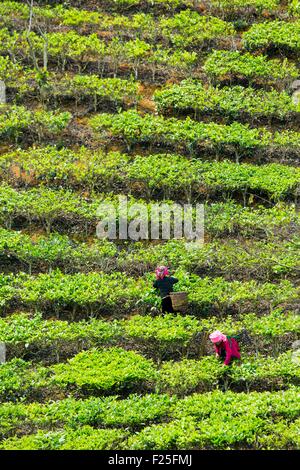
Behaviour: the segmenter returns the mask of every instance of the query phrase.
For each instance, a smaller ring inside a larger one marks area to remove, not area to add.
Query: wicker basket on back
[[[171,292],[170,295],[172,303],[173,310],[176,312],[186,312],[186,311],[188,307],[188,296],[187,292]]]

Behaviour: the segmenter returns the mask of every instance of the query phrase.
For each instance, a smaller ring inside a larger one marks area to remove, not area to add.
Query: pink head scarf
[[[222,342],[220,341],[224,341],[228,338],[218,330],[217,330],[208,336],[213,343]]]
[[[168,268],[165,266],[158,266],[155,271],[157,280],[158,279],[162,279],[166,276],[169,275]]]

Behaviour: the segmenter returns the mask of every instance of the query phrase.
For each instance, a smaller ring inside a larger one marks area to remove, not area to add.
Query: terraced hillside
[[[300,363],[293,361],[292,343],[300,337],[300,211],[300,105],[291,85],[300,76],[300,2],[296,0],[168,0],[4,1],[0,2],[0,78],[7,88],[0,107],[0,341],[6,345],[6,362],[0,364],[0,450],[120,449],[300,449]],[[149,210],[153,202],[205,204],[205,244],[191,250],[184,240],[102,240],[96,237],[97,211],[100,203],[118,204],[120,194],[128,197],[129,205],[143,201]],[[189,308],[186,314],[159,314],[160,301],[152,286],[154,268],[165,263],[179,279],[176,290],[188,291]],[[231,336],[246,328],[252,342],[242,345],[242,364],[225,367],[216,358],[207,335],[216,328]]]

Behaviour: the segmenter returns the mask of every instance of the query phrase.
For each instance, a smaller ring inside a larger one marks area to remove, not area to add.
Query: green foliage
[[[217,390],[203,394],[193,394],[177,401],[173,410],[173,416],[180,419],[185,416],[191,416],[197,419],[204,419],[212,415],[216,415],[222,411],[226,410],[228,417],[250,415],[265,418],[276,417],[283,417],[289,419],[294,419],[298,416],[300,408],[299,401],[299,389],[292,388],[287,390],[278,392],[258,392],[256,391],[248,393],[241,392],[237,393],[230,391],[225,392]]]
[[[41,80],[40,73],[33,76],[28,76],[29,86],[25,89],[24,94],[32,93],[32,88],[35,84],[35,93],[40,93],[43,100],[49,100],[54,97],[56,100],[69,99],[74,99],[76,104],[88,100],[93,104],[95,111],[100,104],[108,103],[117,106],[129,104],[130,102],[136,103],[139,98],[138,91],[139,83],[133,80],[129,80],[117,78],[100,78],[96,75],[73,75],[66,74],[62,77],[58,77],[57,74],[49,73],[44,81]]]
[[[22,136],[29,134],[29,136],[36,137],[41,140],[48,135],[56,135],[63,131],[68,125],[71,119],[71,115],[69,112],[45,111],[37,111],[35,112],[27,110],[24,106],[16,106],[0,105],[0,134],[1,138],[10,140],[13,139],[16,141]]]
[[[222,449],[299,449],[300,373],[290,344],[300,337],[299,306],[299,212],[297,208],[300,181],[297,165],[300,138],[297,129],[298,108],[291,96],[291,82],[298,77],[298,66],[284,56],[294,57],[299,47],[299,1],[259,0],[217,0],[197,2],[190,0],[119,0],[99,1],[96,8],[67,6],[67,2],[34,2],[31,18],[29,2],[2,1],[0,5],[0,79],[6,83],[8,104],[0,108],[0,162],[0,308],[0,341],[5,343],[8,362],[0,365],[0,448],[9,450]],[[95,239],[95,226],[104,215],[100,203],[109,204],[110,213],[119,216],[119,194],[128,194],[129,223],[136,214],[129,211],[136,202],[144,203],[149,216],[153,202],[205,202],[205,244],[187,244],[185,240],[120,242]],[[154,315],[161,301],[152,286],[156,265],[166,264],[179,281],[175,289],[188,292],[189,308],[185,314]],[[246,329],[252,341],[241,345],[242,360],[226,367],[215,356],[207,335],[216,328],[231,336]],[[194,119],[175,119],[174,114],[193,113]],[[128,154],[121,153],[119,143],[127,145]],[[273,120],[282,120],[280,128],[273,126]],[[208,121],[211,114],[218,118],[218,123]],[[91,110],[108,113],[91,116]],[[157,109],[153,111],[153,88]],[[49,147],[36,146],[47,141]]]
[[[10,302],[13,298],[15,294],[15,281],[16,281],[12,275],[8,275],[0,274],[0,305],[1,307],[5,306],[6,302]]]
[[[31,351],[48,351],[46,360],[58,360],[61,353],[70,354],[92,346],[119,344],[122,340],[126,344],[133,344],[137,349],[141,349],[147,356],[160,360],[167,355],[175,354],[183,358],[190,346],[199,348],[201,341],[197,333],[205,333],[218,329],[229,335],[237,334],[246,328],[252,338],[260,339],[262,349],[270,343],[275,356],[281,347],[285,348],[285,335],[290,334],[298,336],[300,332],[300,325],[298,316],[290,311],[285,313],[280,309],[275,309],[270,314],[257,318],[254,313],[247,313],[237,318],[229,315],[222,319],[218,316],[197,319],[189,314],[184,316],[168,314],[163,317],[152,317],[148,315],[134,315],[131,319],[123,320],[106,321],[99,319],[94,319],[69,323],[61,320],[44,320],[41,313],[32,315],[24,313],[15,313],[6,318],[0,319],[0,335],[1,341],[5,342],[11,356],[24,357]]]
[[[41,187],[24,191],[18,191],[3,183],[0,187],[0,220],[7,228],[11,228],[15,218],[21,217],[29,223],[34,222],[44,227],[48,235],[53,229],[53,223],[58,221],[81,227],[88,233],[89,224],[92,224],[93,236],[96,222],[104,216],[99,209],[100,203],[111,204],[118,216],[119,200],[116,195],[108,194],[99,194],[89,199],[81,197],[77,193],[63,189],[55,190]],[[299,218],[294,205],[277,204],[269,209],[259,205],[256,209],[245,207],[233,202],[219,202],[205,205],[205,229],[214,236],[240,231],[245,237],[257,233],[267,236],[285,229],[289,231],[294,224],[295,230],[299,225]],[[140,200],[128,197],[128,208]],[[151,214],[151,203],[146,202],[148,214]],[[128,220],[132,220],[133,216],[129,211]],[[172,202],[164,201],[168,204]]]
[[[92,315],[117,311],[120,316],[134,307],[139,307],[140,311],[157,303],[157,298],[151,285],[153,280],[142,277],[137,281],[120,272],[115,272],[109,275],[102,272],[85,274],[81,273],[69,275],[56,270],[48,274],[40,274],[35,277],[23,274],[15,277],[13,282],[8,276],[2,276],[3,292],[1,300],[2,306],[9,306],[13,298],[15,304],[27,305],[46,312],[50,307],[59,315],[60,310],[66,310],[74,314],[78,308],[84,308],[86,313]],[[242,313],[250,303],[253,309],[271,308],[289,302],[293,302],[299,294],[298,290],[289,280],[282,280],[279,284],[265,283],[260,284],[254,280],[245,282],[234,281],[229,282],[220,277],[214,278],[205,277],[201,278],[179,268],[176,274],[179,279],[177,290],[183,290],[188,292],[192,308],[205,313],[214,308],[221,312],[231,307]]]
[[[279,309],[275,309],[271,314],[258,318],[253,314],[248,314],[243,317],[243,325],[255,334],[262,335],[267,338],[272,338],[286,334],[287,332],[292,333],[299,333],[300,327],[300,319],[298,315],[292,314],[285,314]]]
[[[299,384],[299,366],[291,361],[291,350],[275,358],[269,357],[268,358],[262,357],[250,358],[239,365],[233,364],[227,376],[235,383],[245,384],[248,391],[252,386],[256,387],[259,382],[265,387],[272,387],[270,389],[287,387],[290,383]]]
[[[33,269],[37,269],[44,270],[45,268],[50,272],[53,267],[61,267],[66,271],[74,271],[80,269],[87,270],[92,267],[98,270],[102,270],[109,262],[114,263],[117,250],[115,243],[104,240],[96,240],[91,247],[86,243],[82,243],[76,242],[68,237],[57,233],[50,234],[48,237],[41,236],[33,241],[29,236],[18,231],[12,231],[0,228],[0,247],[2,259],[10,262],[16,259],[28,267],[28,273],[31,274]]]
[[[259,166],[247,164],[236,165],[235,163],[227,161],[209,163],[200,161],[195,159],[189,160],[176,155],[168,154],[159,154],[146,157],[136,157],[133,162],[124,168],[124,172],[135,181],[142,182],[152,192],[163,189],[166,195],[175,197],[178,190],[186,193],[189,198],[194,194],[206,192],[207,196],[212,192],[238,191],[243,194],[248,191],[266,192],[273,199],[277,200],[288,194],[297,194],[300,181],[300,171],[296,168],[275,164],[270,164]]]
[[[129,438],[128,443],[129,449],[145,449],[149,450],[160,449],[184,449],[188,448],[197,449],[213,448],[220,449],[227,449],[237,443],[244,444],[244,443],[251,444],[255,443],[256,435],[264,428],[264,421],[259,418],[248,416],[246,421],[243,417],[233,417],[228,422],[226,413],[221,413],[199,423],[189,416],[179,419],[166,424],[156,425],[146,428],[136,435]]]
[[[293,422],[294,423],[289,423],[289,421],[284,420],[274,423],[268,425],[264,434],[258,437],[258,445],[264,449],[270,450],[271,449],[283,450],[298,449],[300,448],[299,434],[299,430],[300,420],[298,419]]]
[[[43,384],[43,380],[47,374],[47,369],[37,365],[36,369],[32,368],[30,362],[15,358],[8,362],[0,365],[0,401],[14,400],[21,398],[26,398],[34,389],[38,389]]]
[[[152,318],[148,316],[140,316],[136,315],[131,319],[123,324],[127,337],[135,339],[143,339],[149,341],[153,340],[162,341],[170,345],[175,341],[179,341],[184,344],[187,344],[199,329],[198,323],[197,319],[189,316],[186,316],[167,314],[163,317],[158,317]]]
[[[273,13],[277,11],[279,6],[280,0],[218,0],[212,0],[210,3],[212,8],[217,10],[219,12],[225,12],[244,15],[250,12],[250,14],[253,13],[260,14],[264,12],[268,12]]]
[[[108,322],[101,320],[92,319],[88,321],[69,323],[67,321],[55,320],[44,320],[41,313],[37,313],[33,316],[23,313],[16,313],[5,319],[0,318],[0,333],[1,341],[5,342],[8,347],[14,346],[15,354],[25,354],[29,347],[42,348],[50,347],[58,350],[66,348],[68,343],[73,342],[77,343],[78,349],[90,345],[108,344],[112,341],[120,337],[121,331],[120,325],[116,321]]]
[[[232,33],[234,31],[231,25],[217,18],[211,17],[201,17],[196,12],[189,10],[184,11],[170,18],[162,17],[156,26],[154,16],[148,13],[136,13],[129,17],[121,15],[113,15],[75,8],[66,8],[60,5],[54,8],[44,7],[35,7],[33,10],[33,23],[38,25],[46,20],[53,26],[57,24],[69,28],[78,29],[88,25],[91,27],[112,31],[118,36],[126,36],[130,35],[134,38],[134,33],[138,33],[142,38],[147,37],[153,42],[158,34],[165,40],[170,40],[179,46],[202,42]],[[189,0],[155,0],[155,2],[149,2],[151,7],[156,4],[172,9],[174,3],[178,4],[174,6],[189,4]],[[3,12],[13,24],[14,15],[20,13],[13,6],[9,7],[5,1],[0,10],[0,15]],[[29,21],[29,8],[25,8],[17,20]],[[129,0],[129,2],[138,3],[144,3],[137,0]],[[176,34],[170,34],[169,28],[173,29]],[[137,43],[141,40],[137,38]]]
[[[206,307],[209,305],[219,306],[220,309],[226,309],[230,306],[236,306],[241,312],[250,300],[255,305],[261,302],[266,303],[274,307],[282,303],[296,299],[297,295],[297,291],[289,281],[283,281],[277,285],[270,283],[265,283],[260,285],[254,281],[242,282],[237,281],[227,282],[222,278],[217,277],[213,279],[207,277],[199,278],[198,276],[181,273],[182,277],[179,284],[178,289],[189,291],[189,298],[190,302],[194,303],[205,311]]]
[[[234,29],[231,24],[214,17],[209,17],[201,16],[197,13],[189,10],[185,10],[177,14],[171,18],[161,20],[160,25],[162,29],[162,34],[172,42],[176,47],[198,46],[209,40],[221,38],[225,36],[229,36],[234,34]]]
[[[9,57],[7,55],[6,57],[0,56],[0,80],[4,81],[7,85],[16,85],[17,78],[21,71],[21,67],[17,64],[11,61]]]
[[[74,310],[78,307],[84,307],[92,314],[111,311],[125,312],[134,306],[137,300],[142,298],[147,292],[147,287],[143,278],[136,282],[133,278],[129,278],[124,274],[117,272],[108,275],[104,273],[77,273],[73,275],[65,275],[57,269],[49,274],[41,274],[35,278],[28,277],[21,285],[19,293],[21,302],[43,309],[52,306],[58,314],[61,309],[65,308]]]
[[[205,357],[199,360],[185,359],[181,361],[177,362],[172,361],[163,363],[159,373],[157,385],[159,391],[164,391],[177,394],[181,396],[196,391],[205,391],[213,389],[217,384],[219,379],[222,375],[222,367],[220,362],[214,357]]]
[[[163,47],[156,40],[157,33],[154,19],[150,19],[150,26],[146,17],[145,26],[145,40],[149,35],[149,25],[150,27],[150,34],[155,36],[152,40],[153,44],[138,38],[127,41],[117,35],[109,42],[99,39],[96,33],[88,35],[82,35],[73,30],[64,32],[52,32],[46,33],[42,36],[30,31],[28,43],[27,33],[15,31],[12,36],[7,29],[0,29],[0,37],[1,41],[0,52],[5,55],[10,54],[14,59],[27,64],[28,58],[33,56],[32,64],[36,70],[45,67],[45,47],[49,61],[56,63],[59,70],[64,72],[70,63],[77,63],[80,72],[84,69],[87,61],[95,64],[99,72],[103,73],[108,64],[115,77],[119,66],[125,60],[134,71],[136,79],[141,68],[150,68],[154,79],[157,69],[161,66],[172,69],[176,68],[181,72],[192,67],[197,61],[197,54],[186,50]],[[135,18],[132,24],[133,32],[132,37],[136,37],[136,30],[140,28],[140,18]],[[182,42],[188,41],[183,30],[180,36]],[[89,80],[89,87],[93,88],[94,81]],[[115,26],[118,31],[120,26],[117,21]],[[155,33],[151,33],[151,23]],[[76,78],[75,84],[78,88],[79,84]],[[220,20],[214,19],[219,23],[225,23]],[[118,86],[116,81],[114,87]]]
[[[74,385],[80,389],[88,391],[106,391],[130,389],[133,387],[140,387],[152,382],[155,377],[155,370],[151,360],[146,359],[133,351],[126,351],[120,348],[109,348],[111,349],[98,350],[94,349],[87,351],[83,351],[76,356],[69,360],[67,364],[59,364],[52,367],[55,374],[53,379],[55,383],[65,386]]]
[[[297,277],[299,268],[299,239],[295,237],[289,241],[278,244],[275,240],[271,241],[244,240],[243,246],[236,240],[216,241],[198,246],[189,247],[181,240],[170,240],[156,245],[148,244],[136,244],[134,249],[126,250],[118,255],[119,265],[127,270],[133,270],[140,273],[154,269],[159,263],[176,268],[182,267],[187,271],[198,274],[219,274],[228,279],[274,279],[280,277],[290,276]]]
[[[12,438],[5,441],[2,447],[3,450],[111,450],[117,448],[127,435],[125,431],[110,429],[94,429],[89,426],[85,426],[78,430],[67,430],[47,433],[40,431],[35,435],[27,436],[20,438]]]
[[[133,193],[137,183],[143,183],[139,185],[139,193],[147,197],[163,189],[164,196],[176,198],[179,191],[189,199],[193,196],[205,192],[206,197],[218,192],[233,191],[240,192],[243,196],[249,191],[263,193],[275,200],[297,195],[300,179],[299,169],[274,163],[259,166],[248,164],[237,165],[232,162],[225,160],[221,162],[204,162],[199,159],[191,159],[175,154],[158,154],[146,156],[136,155],[134,160],[125,154],[117,152],[93,152],[83,147],[76,153],[63,148],[59,150],[54,147],[41,147],[0,155],[0,167],[2,171],[2,178],[11,183],[26,181],[29,174],[31,185],[37,185],[42,182],[52,186],[76,186],[88,187],[91,191],[97,189],[110,191],[114,188],[118,189],[122,185],[127,191],[129,187]]]
[[[27,5],[14,1],[4,1],[1,3],[0,10],[0,15],[3,16],[12,14],[17,17],[27,17],[28,13],[29,13],[29,9]]]
[[[269,59],[264,55],[253,55],[249,52],[214,50],[207,58],[204,64],[203,69],[207,74],[215,80],[220,80],[245,78],[252,82],[279,85],[286,83],[294,78],[298,77],[298,70],[294,63],[290,62],[285,58],[283,60],[275,59]]]
[[[105,152],[101,150],[93,152],[83,146],[76,152],[66,148],[59,149],[53,146],[45,147],[33,147],[27,150],[18,150],[1,156],[0,164],[6,178],[14,180],[18,179],[16,172],[12,175],[10,169],[12,165],[20,169],[20,180],[24,174],[31,176],[31,184],[38,184],[42,182],[47,185],[66,186],[79,186],[87,187],[91,190],[96,189],[111,191],[113,183],[117,187],[125,177],[123,168],[127,166],[130,160],[130,157],[119,152]]]
[[[300,25],[298,21],[292,22],[277,21],[266,22],[253,25],[243,36],[243,43],[245,48],[250,50],[257,49],[266,49],[272,47],[276,47],[284,51],[288,50],[297,51],[300,47]]]
[[[300,175],[297,168],[277,164],[273,163],[260,166],[256,166],[248,164],[237,165],[227,161],[214,163],[206,167],[208,171],[203,173],[202,176],[205,185],[212,188],[232,191],[239,190],[259,191],[266,192],[270,195],[272,199],[278,200],[291,191],[297,193],[299,187]]]
[[[274,241],[260,241],[250,240],[245,242],[243,248],[236,240],[216,241],[190,247],[182,240],[171,240],[155,245],[144,242],[136,242],[134,246],[125,244],[119,252],[115,243],[104,239],[100,240],[95,239],[92,244],[75,241],[67,236],[56,233],[38,237],[33,241],[29,236],[21,232],[4,229],[0,229],[0,242],[1,260],[3,264],[19,262],[28,268],[28,272],[48,270],[50,273],[53,268],[58,267],[65,273],[70,273],[78,270],[89,271],[89,270],[110,272],[117,269],[129,273],[144,273],[148,271],[154,271],[155,267],[161,262],[174,268],[182,267],[187,271],[197,274],[218,274],[229,280],[240,278],[244,280],[254,278],[259,280],[283,278],[287,276],[296,278],[299,268],[299,241],[296,236],[289,241],[279,244]]]
[[[131,426],[133,427],[143,425],[147,422],[161,420],[169,415],[172,406],[177,400],[176,396],[171,396],[164,394],[147,394],[143,396],[135,395],[130,395],[128,399],[124,400],[115,400],[107,403],[103,401],[102,408],[103,418],[103,423],[107,426],[122,426],[126,427]]]
[[[201,148],[228,151],[236,155],[236,151],[243,153],[270,149],[285,150],[286,154],[290,151],[296,150],[299,146],[300,138],[298,133],[294,131],[277,131],[273,134],[265,128],[254,128],[235,122],[229,125],[225,125],[214,123],[206,123],[194,121],[188,117],[184,120],[173,118],[165,118],[148,114],[142,117],[135,109],[117,114],[99,114],[90,119],[89,123],[92,129],[103,138],[120,137],[128,144],[145,143],[155,145],[159,144],[189,150],[193,153]]]
[[[231,366],[222,367],[222,363],[216,358],[211,356],[203,358],[199,360],[187,359],[177,362],[172,361],[163,363],[159,373],[157,384],[158,390],[177,394],[183,396],[192,392],[214,390],[222,381],[227,389],[230,383],[230,387],[242,387],[248,391],[260,385],[266,389],[274,390],[284,388],[291,384],[299,385],[299,367],[291,361],[291,351],[280,355],[276,358],[259,356],[255,357],[248,357],[239,364],[233,362]]]
[[[224,114],[234,119],[249,117],[259,119],[266,117],[275,117],[281,119],[290,119],[298,113],[300,108],[292,102],[292,98],[285,92],[280,93],[274,90],[267,92],[263,90],[255,90],[251,88],[244,88],[240,86],[225,87],[221,88],[217,87],[205,87],[201,82],[190,79],[186,79],[178,84],[168,86],[160,90],[155,92],[154,97],[158,111],[166,114],[170,111],[180,112],[193,110],[195,115],[210,113],[224,116]]]
[[[300,12],[300,4],[299,0],[289,0],[289,11],[292,15],[299,16]]]
[[[140,397],[134,395],[124,400],[118,400],[114,397],[100,398],[92,398],[85,400],[77,400],[70,398],[56,402],[50,402],[46,404],[33,403],[28,405],[4,403],[0,408],[1,430],[7,429],[8,418],[12,425],[10,429],[21,429],[23,425],[55,425],[56,429],[49,432],[44,431],[37,434],[7,439],[2,444],[3,449],[58,448],[64,447],[80,448],[83,444],[82,440],[84,436],[87,443],[86,448],[98,448],[99,444],[108,446],[116,436],[125,436],[127,431],[112,429],[101,429],[108,434],[104,434],[90,427],[100,424],[127,426],[126,417],[130,426],[145,423],[149,425],[138,433],[129,435],[129,441],[124,440],[121,447],[127,448],[144,449],[186,448],[191,446],[195,448],[204,448],[208,447],[225,448],[245,443],[256,448],[284,448],[297,446],[298,440],[297,426],[299,426],[299,388],[279,392],[263,392],[239,393],[216,391],[199,394],[194,394],[183,399],[169,398],[165,395],[147,395]],[[149,426],[151,420],[157,417],[162,418],[167,415],[169,422]],[[60,429],[62,423],[66,425],[65,431]],[[121,442],[117,439],[113,445],[118,446]],[[102,441],[106,435],[106,444]],[[73,444],[70,442],[71,435]]]
[[[87,425],[94,426],[110,426],[130,428],[134,429],[138,428],[146,423],[154,422],[167,416],[171,411],[171,407],[177,400],[175,396],[171,397],[167,395],[147,394],[143,396],[135,395],[131,395],[126,399],[122,400],[119,396],[101,397],[93,397],[85,399],[68,398],[56,401],[51,401],[44,403],[19,403],[15,404],[6,402],[0,405],[0,416],[1,430],[3,437],[8,435],[14,430],[22,433],[26,427],[41,427],[44,429],[51,429],[63,426],[77,430]]]

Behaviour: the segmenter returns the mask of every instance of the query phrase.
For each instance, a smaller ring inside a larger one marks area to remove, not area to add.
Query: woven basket
[[[173,310],[176,311],[180,312],[184,312],[187,310],[188,306],[188,296],[187,292],[171,292],[170,295],[172,303]]]

